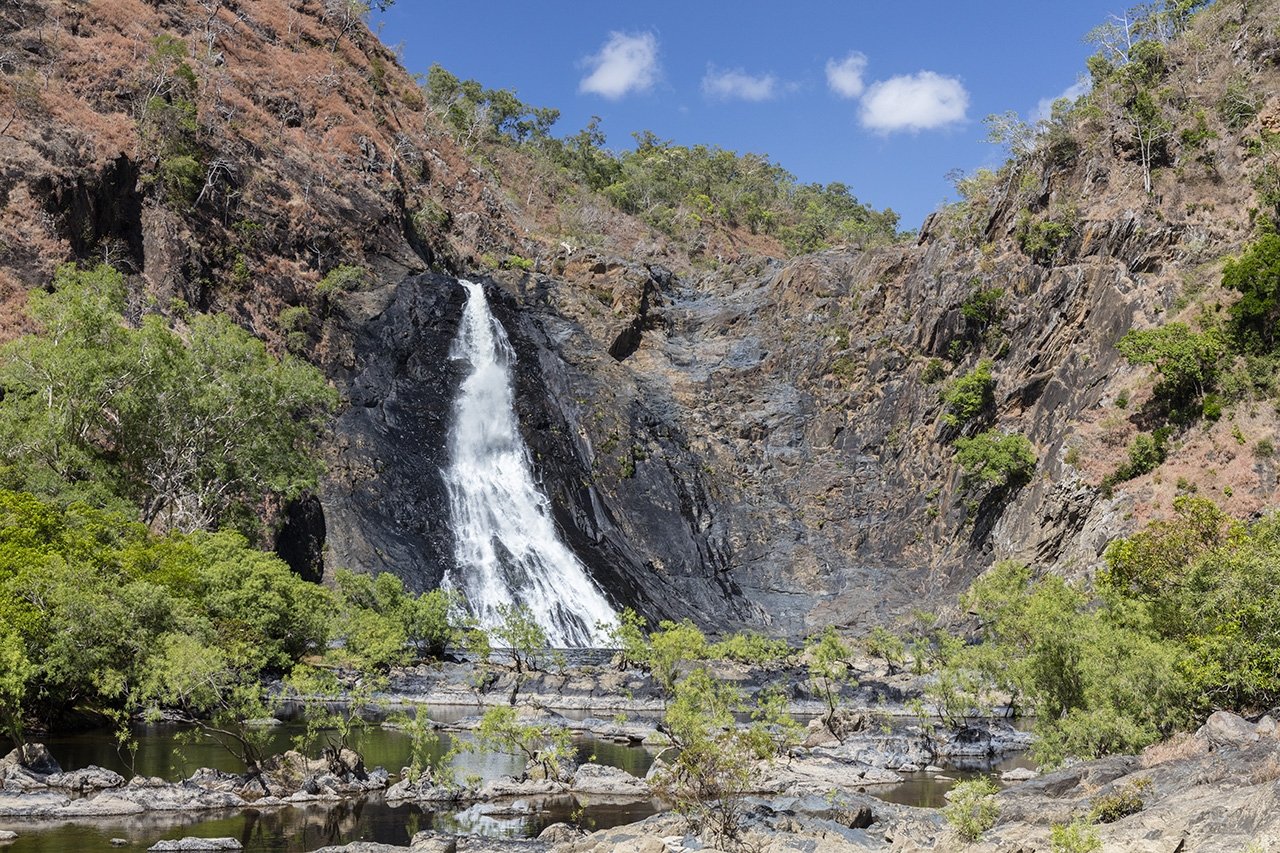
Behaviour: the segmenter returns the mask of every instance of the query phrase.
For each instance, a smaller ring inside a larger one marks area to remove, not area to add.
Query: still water
[[[570,820],[576,811],[584,825],[605,828],[642,819],[658,811],[651,801],[621,804],[580,801],[571,795],[538,803],[510,805],[476,804],[464,809],[385,801],[378,795],[361,800],[214,813],[175,814],[155,812],[140,816],[82,819],[60,823],[0,818],[0,828],[18,832],[18,840],[0,846],[4,853],[63,853],[67,851],[143,851],[160,840],[190,836],[238,838],[248,853],[298,853],[359,840],[406,846],[416,832],[427,829],[494,836],[531,836],[553,823]],[[138,748],[131,771],[128,754],[119,752],[110,734],[91,732],[47,739],[46,744],[63,769],[80,769],[92,764],[122,773],[180,779],[205,766],[236,773],[244,768],[215,742],[180,743],[180,727],[162,724],[136,727]],[[594,760],[643,777],[653,760],[647,750],[579,735],[574,742],[578,761]],[[369,768],[382,765],[396,774],[409,759],[410,738],[400,731],[370,727],[357,745]],[[521,772],[524,763],[512,755],[462,752],[454,759],[459,779],[473,774],[486,781]],[[290,724],[273,728],[268,753],[292,748],[303,727]],[[442,755],[454,746],[454,735],[441,732],[432,757]],[[128,844],[112,847],[111,839],[126,839]],[[434,717],[458,717],[447,712]]]
[[[378,795],[357,801],[242,810],[222,814],[205,812],[188,814],[150,813],[141,816],[83,819],[56,824],[0,818],[0,828],[18,832],[18,840],[0,846],[0,853],[38,853],[143,851],[160,840],[187,837],[232,837],[241,841],[247,853],[306,853],[322,847],[364,840],[405,847],[416,832],[427,829],[498,836],[531,837],[552,823],[577,819],[586,827],[599,829],[634,822],[655,813],[659,806],[653,801],[609,803],[592,796],[581,802],[573,796],[516,804],[474,804],[466,808],[437,808],[416,803],[387,803]],[[96,764],[130,776],[134,773],[171,779],[184,778],[203,765],[234,773],[242,769],[231,755],[214,743],[181,744],[176,725],[138,726],[138,749],[131,772],[127,755],[119,754],[109,733],[92,732],[49,739],[46,745],[65,770]],[[893,802],[935,808],[945,804],[944,793],[958,780],[1030,764],[1021,756],[986,767],[957,768],[944,765],[944,774],[914,773],[899,785],[870,787],[865,792]],[[578,761],[593,760],[643,777],[653,761],[648,750],[577,735],[575,745]],[[369,768],[381,765],[396,774],[409,758],[410,738],[399,731],[371,726],[357,745]],[[455,759],[459,778],[474,774],[486,781],[520,772],[523,763],[512,755],[463,753]],[[290,749],[303,728],[289,723],[272,729],[270,752]],[[432,718],[447,723],[476,710],[472,708],[432,708]],[[450,735],[442,732],[435,753],[441,755],[467,734]],[[124,846],[111,846],[112,839],[126,839]]]

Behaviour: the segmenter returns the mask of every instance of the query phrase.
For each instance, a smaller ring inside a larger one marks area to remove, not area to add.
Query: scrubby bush
[[[957,378],[948,384],[942,395],[947,410],[943,417],[943,422],[954,429],[961,430],[974,421],[985,419],[995,404],[994,392],[996,385],[991,373],[993,362],[989,359],[984,359],[971,371]]]
[[[1093,820],[1100,823],[1112,823],[1142,810],[1146,805],[1141,793],[1151,788],[1151,779],[1144,778],[1118,786],[1108,794],[1098,794],[1090,800],[1090,813]]]
[[[781,640],[772,640],[754,631],[740,631],[709,647],[708,656],[714,658],[723,658],[748,664],[765,665],[776,663],[788,657],[792,650],[786,642]]]
[[[967,481],[989,488],[1013,489],[1030,482],[1035,470],[1036,457],[1029,440],[1025,436],[1015,433],[1001,433],[990,429],[972,438],[961,437],[956,440],[957,460],[965,470]]]
[[[950,790],[948,803],[942,810],[943,818],[963,840],[969,842],[976,841],[987,830],[994,826],[999,814],[999,805],[993,796],[1000,790],[989,778],[983,777],[977,779],[961,782]]]

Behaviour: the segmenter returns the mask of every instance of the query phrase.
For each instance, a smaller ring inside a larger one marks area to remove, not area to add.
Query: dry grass
[[[1209,750],[1207,743],[1203,740],[1196,738],[1191,733],[1181,732],[1161,742],[1148,747],[1141,753],[1140,762],[1142,767],[1149,768],[1171,761],[1192,758],[1207,754]]]

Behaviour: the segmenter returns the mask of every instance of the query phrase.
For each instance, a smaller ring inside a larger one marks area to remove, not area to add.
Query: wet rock
[[[555,823],[546,827],[538,836],[538,840],[554,844],[570,843],[584,837],[586,833],[582,830],[565,823]]]
[[[72,801],[67,796],[46,791],[12,791],[7,789],[0,791],[0,817],[48,817],[56,814],[58,810]]]
[[[228,773],[211,768],[199,768],[186,780],[187,784],[200,787],[209,790],[240,794],[243,789],[245,781],[243,776]]]
[[[511,797],[522,797],[545,796],[565,793],[568,787],[562,782],[550,780],[526,780],[522,781],[505,777],[501,779],[490,781],[482,787],[478,795],[481,800],[490,800]]]
[[[1001,780],[1007,782],[1021,782],[1034,778],[1038,775],[1037,771],[1026,768],[1014,768],[1004,771],[1001,775]]]
[[[757,789],[763,791],[781,791],[790,796],[801,797],[812,794],[821,796],[832,790],[855,790],[868,785],[888,785],[902,781],[902,777],[893,771],[855,762],[846,761],[827,756],[816,756],[777,765],[764,771],[764,777]]]
[[[5,760],[16,759],[18,763],[37,774],[56,774],[61,773],[62,769],[44,744],[34,743],[27,743],[9,753]]]
[[[415,853],[456,853],[458,837],[448,834],[428,830],[416,833],[411,840],[409,849]]]

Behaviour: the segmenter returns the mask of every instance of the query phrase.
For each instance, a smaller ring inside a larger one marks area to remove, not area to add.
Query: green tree
[[[34,668],[26,656],[21,637],[6,624],[0,623],[0,731],[12,741],[15,746],[20,746],[24,741],[24,699],[28,679],[34,673]]]
[[[1247,248],[1241,258],[1228,260],[1223,269],[1222,284],[1241,293],[1240,299],[1230,307],[1232,333],[1239,348],[1248,353],[1264,355],[1274,351],[1280,324],[1280,234],[1268,233],[1261,236]]]
[[[497,613],[501,622],[490,631],[491,640],[499,647],[508,650],[519,673],[538,671],[545,666],[545,658],[549,652],[549,642],[545,631],[527,605],[504,604],[498,604]]]
[[[999,814],[999,805],[994,796],[1000,790],[990,779],[984,777],[959,783],[952,789],[948,804],[942,811],[944,819],[965,842],[976,841],[988,829],[994,826]]]
[[[476,747],[485,752],[498,752],[520,756],[526,760],[526,775],[530,768],[535,768],[539,778],[559,780],[568,769],[572,740],[571,732],[544,719],[526,719],[522,721],[517,709],[509,704],[490,707],[483,716],[479,727],[475,731]]]
[[[1030,443],[1026,437],[1016,433],[999,433],[994,430],[989,430],[971,438],[960,437],[956,439],[957,459],[965,470],[967,479],[989,488],[1014,489],[1030,482],[1035,470],[1036,458]]]
[[[1193,332],[1186,324],[1174,322],[1152,330],[1129,330],[1115,346],[1131,364],[1152,364],[1161,377],[1154,390],[1155,395],[1176,410],[1183,409],[1195,403],[1215,382],[1220,365],[1227,351],[1226,342],[1220,333],[1212,328],[1200,333]]]
[[[655,778],[655,789],[676,803],[677,809],[696,822],[707,825],[720,838],[733,839],[737,836],[746,796],[757,789],[761,775],[761,763],[770,761],[777,748],[766,723],[759,721],[750,726],[740,727],[735,721],[734,714],[742,709],[741,693],[731,685],[712,678],[704,666],[698,666],[679,682],[664,718],[664,726],[678,752]]]
[[[817,682],[827,707],[826,723],[829,728],[833,727],[835,711],[839,703],[841,690],[847,685],[857,686],[852,676],[849,660],[854,650],[843,641],[832,626],[828,626],[822,633],[809,638],[806,653],[810,659],[808,667],[810,678]]]
[[[708,646],[705,635],[686,618],[679,623],[664,621],[659,623],[658,630],[650,634],[648,663],[653,677],[663,689],[664,698],[668,700],[675,695],[675,689],[682,665],[706,659],[708,652]]]
[[[27,311],[43,330],[8,344],[0,355],[0,378],[8,389],[0,406],[0,448],[23,484],[44,492],[88,496],[103,504],[108,495],[134,502],[145,524],[186,531],[237,523],[252,531],[256,512],[267,497],[288,498],[316,484],[321,465],[312,450],[326,411],[337,399],[317,370],[288,356],[279,360],[268,355],[263,344],[222,316],[199,316],[190,321],[187,343],[158,316],[149,316],[138,330],[126,328],[122,317],[125,289],[121,274],[105,266],[86,272],[67,264],[57,271],[54,293],[33,292]]]

